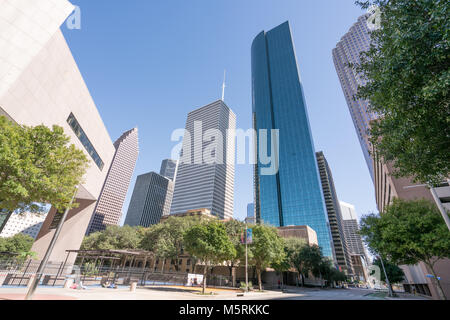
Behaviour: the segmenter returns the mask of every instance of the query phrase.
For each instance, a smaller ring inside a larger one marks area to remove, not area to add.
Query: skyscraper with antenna
[[[226,80],[226,69],[224,72],[224,78],[222,86],[222,99],[220,100],[224,101],[225,96]]]

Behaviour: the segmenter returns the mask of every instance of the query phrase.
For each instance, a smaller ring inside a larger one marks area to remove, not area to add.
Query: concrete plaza
[[[116,289],[96,288],[92,288],[85,290],[77,290],[52,287],[39,287],[36,292],[35,300],[384,300],[388,299],[384,295],[371,290],[363,289],[318,289],[289,287],[284,293],[280,291],[272,291],[256,292],[246,293],[243,297],[238,290],[212,289],[208,288],[207,292],[213,292],[213,295],[200,295],[198,288],[172,287],[153,287],[137,288],[135,292],[131,292],[128,287],[123,287]],[[27,288],[0,288],[0,300],[22,300],[27,292]],[[402,294],[393,300],[429,300],[423,297],[405,294]]]

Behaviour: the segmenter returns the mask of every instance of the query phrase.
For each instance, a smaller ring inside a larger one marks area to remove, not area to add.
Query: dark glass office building
[[[289,23],[287,22],[267,32],[262,32],[255,38],[252,47],[253,126],[259,133],[262,128],[267,130],[268,141],[267,150],[271,149],[271,129],[279,129],[279,152],[272,155],[273,160],[279,162],[278,174],[267,175],[264,169],[271,165],[264,165],[265,161],[261,161],[260,144],[261,135],[258,133],[257,146],[258,160],[255,169],[255,201],[257,220],[274,226],[307,225],[316,231],[319,243],[325,256],[332,257],[331,236],[319,175],[303,90],[299,74]],[[276,147],[277,142],[275,138],[273,143]]]
[[[173,182],[168,178],[160,175],[154,172],[149,173],[138,176],[135,185],[124,224],[131,226],[139,226],[148,227],[152,225],[158,224],[162,216],[168,216],[170,212],[170,208],[173,194]]]

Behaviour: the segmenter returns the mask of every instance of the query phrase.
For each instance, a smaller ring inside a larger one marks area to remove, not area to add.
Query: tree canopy
[[[175,260],[175,267],[177,272],[179,269],[179,257],[184,253],[184,234],[189,228],[198,223],[201,223],[201,219],[197,217],[170,217],[162,223],[150,227],[145,231],[140,247],[143,249],[154,252],[159,257],[164,259],[171,259]]]
[[[0,115],[0,207],[10,212],[14,211],[25,212],[37,212],[42,210],[39,203],[48,203],[54,206],[58,211],[64,211],[69,205],[76,187],[82,182],[82,178],[86,171],[88,163],[88,159],[84,153],[73,145],[68,145],[70,140],[64,133],[63,128],[55,126],[51,129],[43,125],[32,127],[17,125]],[[73,203],[72,207],[77,206]]]
[[[204,292],[205,294],[207,278],[207,270],[211,263],[221,263],[228,260],[233,259],[236,254],[236,251],[231,241],[226,232],[225,227],[221,222],[211,221],[203,224],[196,224],[187,230],[184,235],[184,242],[187,251],[202,261],[204,265],[203,294]]]
[[[263,225],[257,225],[253,227],[253,243],[248,246],[251,253],[251,261],[256,268],[258,277],[259,290],[262,290],[261,272],[266,268],[274,264],[278,264],[282,262],[285,256],[284,245],[284,240],[278,234],[275,228]]]
[[[381,28],[371,32],[372,43],[369,51],[361,53],[361,61],[354,69],[366,80],[365,84],[360,86],[356,98],[369,100],[371,111],[380,116],[378,120],[373,122],[370,131],[371,139],[378,156],[387,161],[392,161],[397,176],[411,177],[416,181],[437,185],[450,176],[450,163],[449,159],[450,149],[450,35],[450,7],[447,0],[399,0],[393,1],[383,0],[356,2],[365,9],[372,5],[377,5],[381,12]]]
[[[6,238],[0,238],[0,252],[17,254],[15,259],[19,261],[23,261],[30,257],[34,256],[36,254],[33,252],[31,252],[32,244],[33,246],[34,239],[28,235],[22,233],[18,233],[12,237]]]
[[[105,230],[93,233],[88,236],[84,238],[81,246],[81,250],[105,250],[138,249],[141,247],[141,242],[143,238],[143,227],[131,227],[126,225],[122,227],[118,226],[108,226]]]
[[[399,199],[394,199],[393,203],[385,208],[385,210],[381,216],[373,214],[364,217],[361,222],[361,233],[370,250],[376,255],[381,255],[397,265],[414,265],[420,262],[424,262],[433,274],[436,281],[436,275],[434,270],[434,266],[437,260],[444,258],[450,258],[450,234],[439,212],[434,204],[426,200],[419,200],[407,201]],[[439,282],[437,280],[439,293],[443,296],[443,292]]]
[[[232,219],[225,222],[224,223],[225,228],[228,235],[236,251],[234,258],[229,260],[228,263],[230,270],[230,277],[232,274],[232,269],[237,265],[241,263],[241,261],[245,261],[245,246],[241,244],[241,235],[245,228],[245,223],[237,220]]]

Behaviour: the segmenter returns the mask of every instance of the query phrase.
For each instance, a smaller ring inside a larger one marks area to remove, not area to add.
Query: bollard
[[[137,282],[131,282],[130,286],[130,290],[131,292],[135,292],[137,287]]]
[[[4,283],[6,278],[7,278],[7,274],[0,274],[0,287],[3,286]]]
[[[28,290],[34,281],[36,277],[36,274],[32,274],[29,279],[28,283],[27,284],[27,285]]]
[[[64,285],[65,290],[66,289],[70,289],[72,286],[74,282],[74,279],[72,278],[66,278]]]

